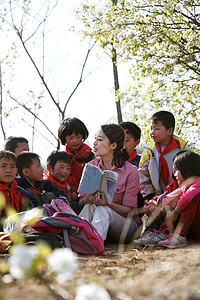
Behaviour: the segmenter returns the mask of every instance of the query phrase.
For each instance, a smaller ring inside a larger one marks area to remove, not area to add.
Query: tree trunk
[[[122,122],[122,118],[121,107],[120,101],[118,101],[117,96],[117,95],[119,91],[119,80],[118,76],[117,61],[117,55],[116,50],[113,46],[112,48],[112,56],[113,72],[114,78],[115,94],[116,103],[117,113],[118,123]]]
[[[5,141],[6,137],[6,136],[3,125],[3,100],[2,85],[2,78],[1,65],[1,61],[0,64],[0,124],[2,131],[4,139]]]

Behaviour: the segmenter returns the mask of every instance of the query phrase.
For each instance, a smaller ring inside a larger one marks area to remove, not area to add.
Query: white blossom
[[[32,221],[34,222],[36,220],[41,218],[42,216],[42,212],[44,211],[40,208],[39,208],[36,207],[32,209],[27,211],[25,214],[24,218],[24,222],[28,224]]]
[[[33,266],[35,258],[38,256],[38,251],[36,246],[14,245],[16,246],[13,246],[11,252],[11,256],[8,260],[8,263],[9,271],[12,277],[19,280],[27,278],[27,276],[31,273]]]
[[[109,294],[106,289],[95,284],[91,283],[92,284],[84,284],[78,287],[77,290],[75,300],[111,300],[111,298]]]
[[[56,249],[49,255],[47,259],[48,265],[49,270],[55,274],[56,278],[59,283],[63,283],[67,280],[71,279],[78,268],[78,262],[77,255],[70,250],[71,249],[63,248],[59,248],[61,249]]]

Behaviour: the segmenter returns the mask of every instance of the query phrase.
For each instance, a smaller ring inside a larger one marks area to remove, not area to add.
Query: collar
[[[174,139],[179,141],[180,143],[180,148],[183,149],[184,149],[184,148],[186,145],[188,143],[181,138],[175,135],[172,135],[172,136]],[[148,144],[147,148],[152,149],[156,146],[156,143],[153,141],[152,141]]]
[[[27,185],[28,183],[28,187],[29,185],[32,189],[37,190],[41,188],[43,184],[43,181],[39,182],[41,181],[36,182],[36,183],[35,187],[28,179],[28,178],[25,177],[24,179],[26,183]]]
[[[125,172],[125,164],[120,168],[119,168],[114,165],[112,166],[111,171],[114,171],[119,170],[123,172]],[[99,159],[98,165],[103,172],[105,169],[104,165],[103,164],[103,160],[101,156]]]

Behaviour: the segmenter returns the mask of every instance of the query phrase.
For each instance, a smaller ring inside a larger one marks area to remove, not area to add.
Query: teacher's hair
[[[125,148],[124,147],[124,142],[125,136],[124,129],[119,125],[111,123],[112,124],[102,125],[101,128],[105,134],[108,138],[111,144],[115,142],[116,142],[117,146],[114,152],[113,163],[116,167],[122,167],[129,157],[129,155]]]

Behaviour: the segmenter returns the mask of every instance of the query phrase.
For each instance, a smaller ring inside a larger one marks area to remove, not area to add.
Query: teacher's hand
[[[97,192],[94,196],[93,203],[98,206],[108,206],[109,203],[107,202],[104,192]]]

